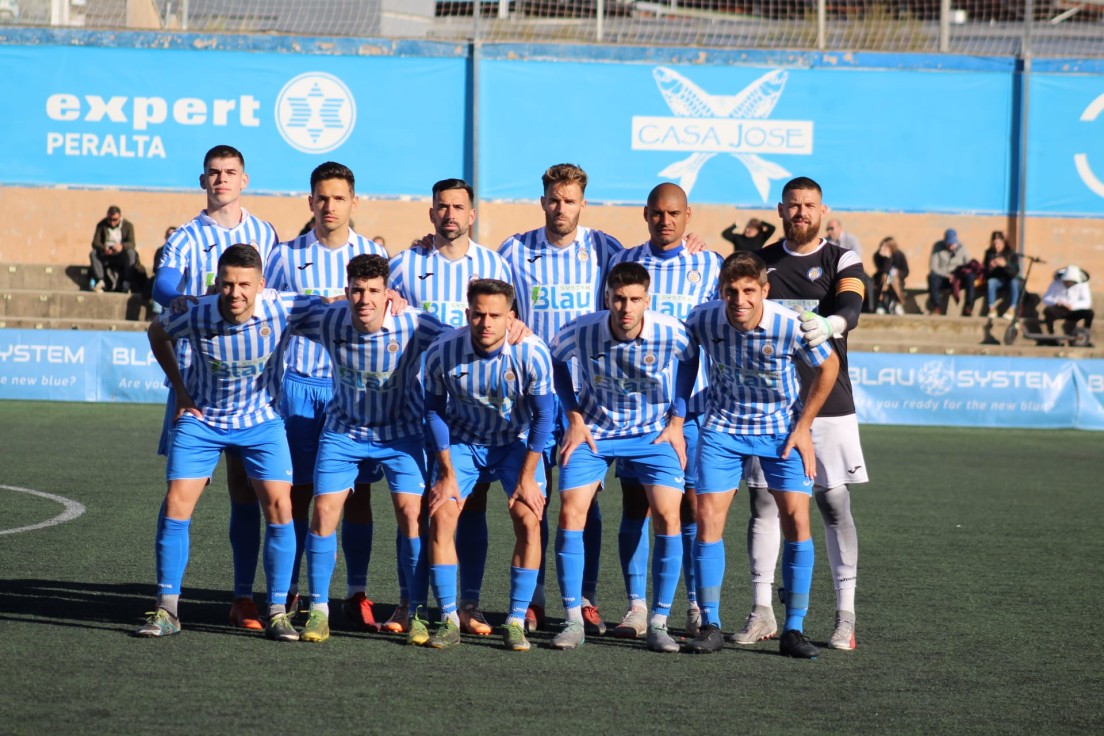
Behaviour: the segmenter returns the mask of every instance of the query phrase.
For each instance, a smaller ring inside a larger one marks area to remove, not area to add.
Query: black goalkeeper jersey
[[[802,255],[787,251],[782,241],[777,241],[756,252],[766,262],[770,286],[769,299],[782,303],[799,314],[809,310],[825,317],[850,310],[858,317],[864,298],[863,266],[855,253],[822,240],[819,248],[814,252]],[[843,416],[855,413],[852,385],[849,378],[847,355],[847,330],[838,338],[828,338],[840,361],[838,380],[818,416]],[[797,360],[797,367],[805,390],[810,385],[816,370]]]

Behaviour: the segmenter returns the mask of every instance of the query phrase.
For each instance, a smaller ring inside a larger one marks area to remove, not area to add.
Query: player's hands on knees
[[[429,516],[431,517],[445,504],[451,501],[455,501],[458,509],[462,510],[464,502],[461,496],[460,491],[454,477],[446,476],[438,479],[431,487],[427,495]]]
[[[674,450],[682,468],[685,469],[687,462],[687,448],[684,434],[681,427],[670,422],[661,432],[654,441],[653,444],[667,443],[671,445]]]
[[[546,501],[543,493],[533,477],[520,477],[514,492],[508,500],[508,508],[513,509],[515,503],[521,503],[530,508],[538,519],[542,518]]]
[[[568,416],[568,427],[564,434],[559,453],[561,467],[565,467],[576,448],[585,443],[597,455],[597,448],[590,431],[582,417],[577,411],[569,411]]]
[[[174,297],[170,303],[170,310],[171,314],[176,315],[181,314],[188,310],[192,305],[198,303],[198,298],[194,296],[185,295]]]
[[[797,427],[788,437],[785,445],[781,454],[781,459],[787,459],[791,450],[796,449],[803,462],[805,477],[815,480],[816,474],[816,462],[813,443],[810,430],[807,428]]]
[[[507,342],[512,345],[517,344],[529,336],[533,334],[531,330],[524,322],[518,319],[513,319],[508,327],[507,336]]]

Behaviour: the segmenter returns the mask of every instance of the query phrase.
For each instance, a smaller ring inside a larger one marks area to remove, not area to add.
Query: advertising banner
[[[230,144],[243,152],[253,192],[301,192],[307,190],[310,170],[327,159],[347,164],[357,173],[357,193],[384,196],[426,196],[434,180],[467,174],[467,67],[465,58],[401,58],[385,56],[328,56],[226,51],[30,45],[0,47],[0,114],[5,122],[0,144],[0,180],[6,184],[99,186],[159,189],[198,188],[204,152],[216,144]]]
[[[1013,74],[999,71],[927,71],[531,61],[492,59],[481,62],[479,134],[481,195],[489,199],[534,199],[540,195],[540,175],[551,163],[576,162],[589,173],[588,200],[606,202],[642,202],[653,185],[663,180],[675,181],[688,191],[692,203],[717,203],[751,207],[773,206],[786,180],[801,175],[832,183],[824,198],[834,208],[914,212],[1005,212],[1010,202]]]
[[[1036,73],[1031,76],[1027,178],[1027,209],[1030,214],[1058,214],[1099,217],[1104,215],[1104,74],[1073,75],[1049,73]]]

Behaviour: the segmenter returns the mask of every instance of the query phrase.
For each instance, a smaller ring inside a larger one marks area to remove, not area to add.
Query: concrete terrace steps
[[[137,294],[83,292],[67,290],[63,291],[50,291],[34,289],[10,289],[0,289],[0,318],[26,317],[33,318],[59,318],[85,320],[139,320],[145,316],[146,306],[142,296]]]
[[[83,318],[48,317],[42,318],[19,316],[0,317],[0,329],[72,330],[95,331],[145,331],[150,324],[144,321]]]
[[[15,289],[54,291],[80,291],[87,283],[89,266],[63,266],[40,264],[0,264],[0,290]]]
[[[1009,322],[998,318],[912,315],[884,315],[862,314],[858,328],[848,334],[848,350],[869,352],[980,355],[992,355],[1014,357],[1047,357],[1104,358],[1104,328],[1094,324],[1093,335],[1094,347],[1042,346],[1020,335],[1011,346],[1000,344]]]

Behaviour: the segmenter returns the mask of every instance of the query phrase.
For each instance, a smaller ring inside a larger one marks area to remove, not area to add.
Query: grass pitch
[[[538,635],[529,654],[506,653],[496,637],[466,640],[458,650],[440,652],[403,646],[398,638],[337,630],[325,645],[277,644],[227,626],[230,551],[226,540],[227,494],[220,474],[200,503],[192,529],[191,555],[181,607],[184,635],[165,640],[136,640],[129,634],[152,606],[154,524],[163,489],[163,462],[155,454],[161,407],[8,402],[0,406],[0,485],[35,489],[77,500],[88,509],[82,517],[57,526],[0,537],[0,658],[7,672],[0,694],[0,733],[225,733],[229,732],[472,733],[1079,733],[1096,732],[1102,713],[1101,645],[1092,622],[1103,601],[1104,505],[1098,486],[1101,435],[1091,433],[864,426],[862,435],[872,482],[853,491],[853,508],[861,540],[857,651],[826,651],[812,663],[781,658],[774,641],[709,656],[658,656],[637,643],[601,638],[572,653],[549,650],[551,632]],[[739,494],[728,522],[728,567],[722,609],[726,632],[740,625],[749,605],[745,551],[746,493]],[[368,592],[383,617],[396,602],[392,514],[382,489],[375,492],[376,529]],[[510,532],[502,496],[493,488],[490,505],[491,545],[483,604],[497,623],[506,605]],[[608,622],[624,613],[617,550],[620,498],[616,486],[602,495],[605,530],[599,604]],[[0,488],[0,531],[41,522],[64,510],[51,500]],[[813,521],[818,555],[808,633],[820,643],[831,633],[834,605],[818,521]],[[343,593],[344,570],[339,561],[332,593]],[[549,575],[549,601],[559,600],[553,574]],[[671,628],[682,624],[680,592]]]

